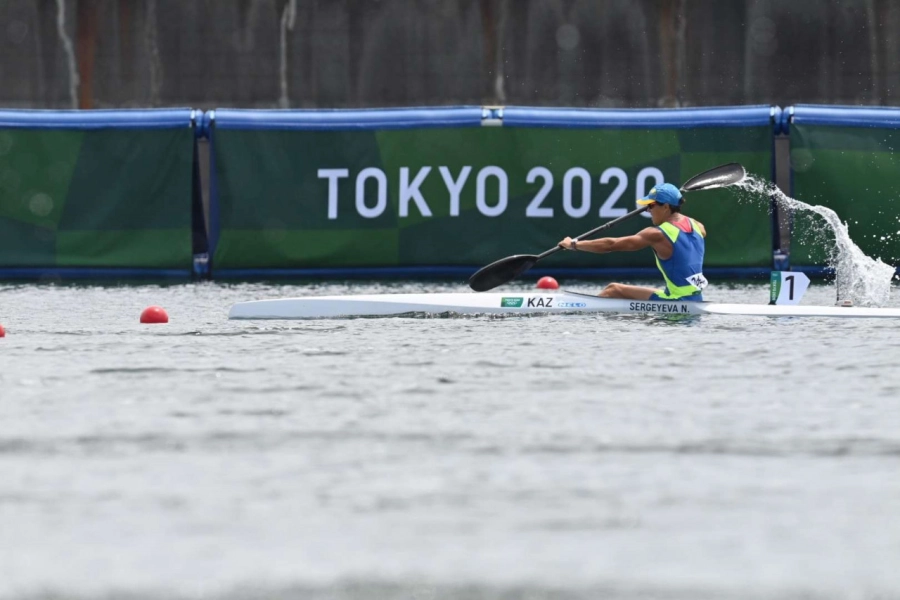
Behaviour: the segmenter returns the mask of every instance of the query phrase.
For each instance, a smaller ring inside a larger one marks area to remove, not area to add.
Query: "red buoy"
[[[559,285],[555,278],[548,276],[544,276],[539,279],[537,283],[536,287],[540,289],[558,289]]]
[[[168,316],[165,310],[158,306],[149,306],[141,313],[140,322],[149,324],[162,323],[168,323]]]
[[[0,326],[0,338],[5,337],[6,332],[5,331],[4,327],[1,325]]]

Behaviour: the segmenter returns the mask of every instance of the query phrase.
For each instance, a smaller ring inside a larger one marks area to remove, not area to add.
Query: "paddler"
[[[684,202],[681,191],[675,185],[664,183],[653,188],[647,196],[638,200],[636,204],[648,207],[653,225],[632,236],[613,238],[603,238],[576,241],[567,236],[558,245],[567,250],[603,253],[622,251],[635,251],[650,247],[655,254],[656,262],[665,282],[665,289],[659,289],[615,283],[608,284],[599,295],[599,297],[641,300],[661,300],[702,301],[702,290],[708,283],[702,272],[705,247],[705,228],[701,223],[682,214],[681,209]]]

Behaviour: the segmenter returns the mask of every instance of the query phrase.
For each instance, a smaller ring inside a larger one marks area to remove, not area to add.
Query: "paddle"
[[[468,282],[471,289],[479,292],[489,290],[510,281],[529,269],[540,260],[562,250],[558,245],[538,255],[513,255],[494,262],[480,269],[469,278]],[[730,163],[706,171],[691,178],[680,187],[682,192],[687,192],[724,187],[738,183],[747,175],[744,169],[739,163]],[[572,239],[576,241],[586,238],[646,211],[649,207],[640,207],[620,217],[578,236]]]

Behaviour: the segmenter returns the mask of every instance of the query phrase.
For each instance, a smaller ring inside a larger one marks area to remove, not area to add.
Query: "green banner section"
[[[0,267],[101,267],[192,269],[191,201],[192,197],[193,131],[188,127],[174,129],[103,129],[97,130],[53,129],[0,129]]]
[[[699,172],[727,162],[741,162],[749,172],[770,178],[772,155],[772,129],[761,127],[638,130],[498,127],[369,131],[289,131],[218,129],[213,133],[214,173],[218,190],[219,237],[214,256],[214,269],[483,265],[509,254],[542,252],[564,237],[577,235],[633,210],[636,198],[664,180],[679,184]],[[749,203],[730,189],[688,193],[684,212],[704,223],[708,231],[706,265],[725,267],[767,266],[771,264],[771,222],[765,197]],[[653,267],[652,252],[648,251],[599,255],[565,252],[549,257],[541,266]],[[649,218],[639,216],[608,231],[609,236],[630,235],[651,224]]]
[[[895,152],[900,145],[900,130],[870,127],[841,127],[818,125],[793,124],[791,128],[791,163],[793,175],[793,196],[806,204],[825,206],[835,211],[842,222],[847,223],[850,236],[865,254],[895,266],[900,265],[900,224],[898,220],[897,175],[900,171],[900,156]],[[791,263],[797,265],[825,265],[834,245],[834,236],[821,217],[810,212],[797,210],[794,214],[794,223],[791,244]]]

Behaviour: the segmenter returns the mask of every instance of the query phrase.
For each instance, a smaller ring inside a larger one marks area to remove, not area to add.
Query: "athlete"
[[[621,251],[635,251],[650,247],[655,254],[656,262],[665,282],[665,288],[661,290],[612,282],[601,291],[599,297],[644,300],[663,300],[702,301],[702,291],[708,282],[702,274],[706,231],[701,223],[682,214],[681,209],[684,202],[680,190],[672,184],[664,183],[653,188],[647,196],[637,201],[638,205],[648,206],[653,226],[644,229],[635,235],[617,238],[600,238],[592,240],[574,240],[567,236],[558,245],[567,250],[601,253]]]

